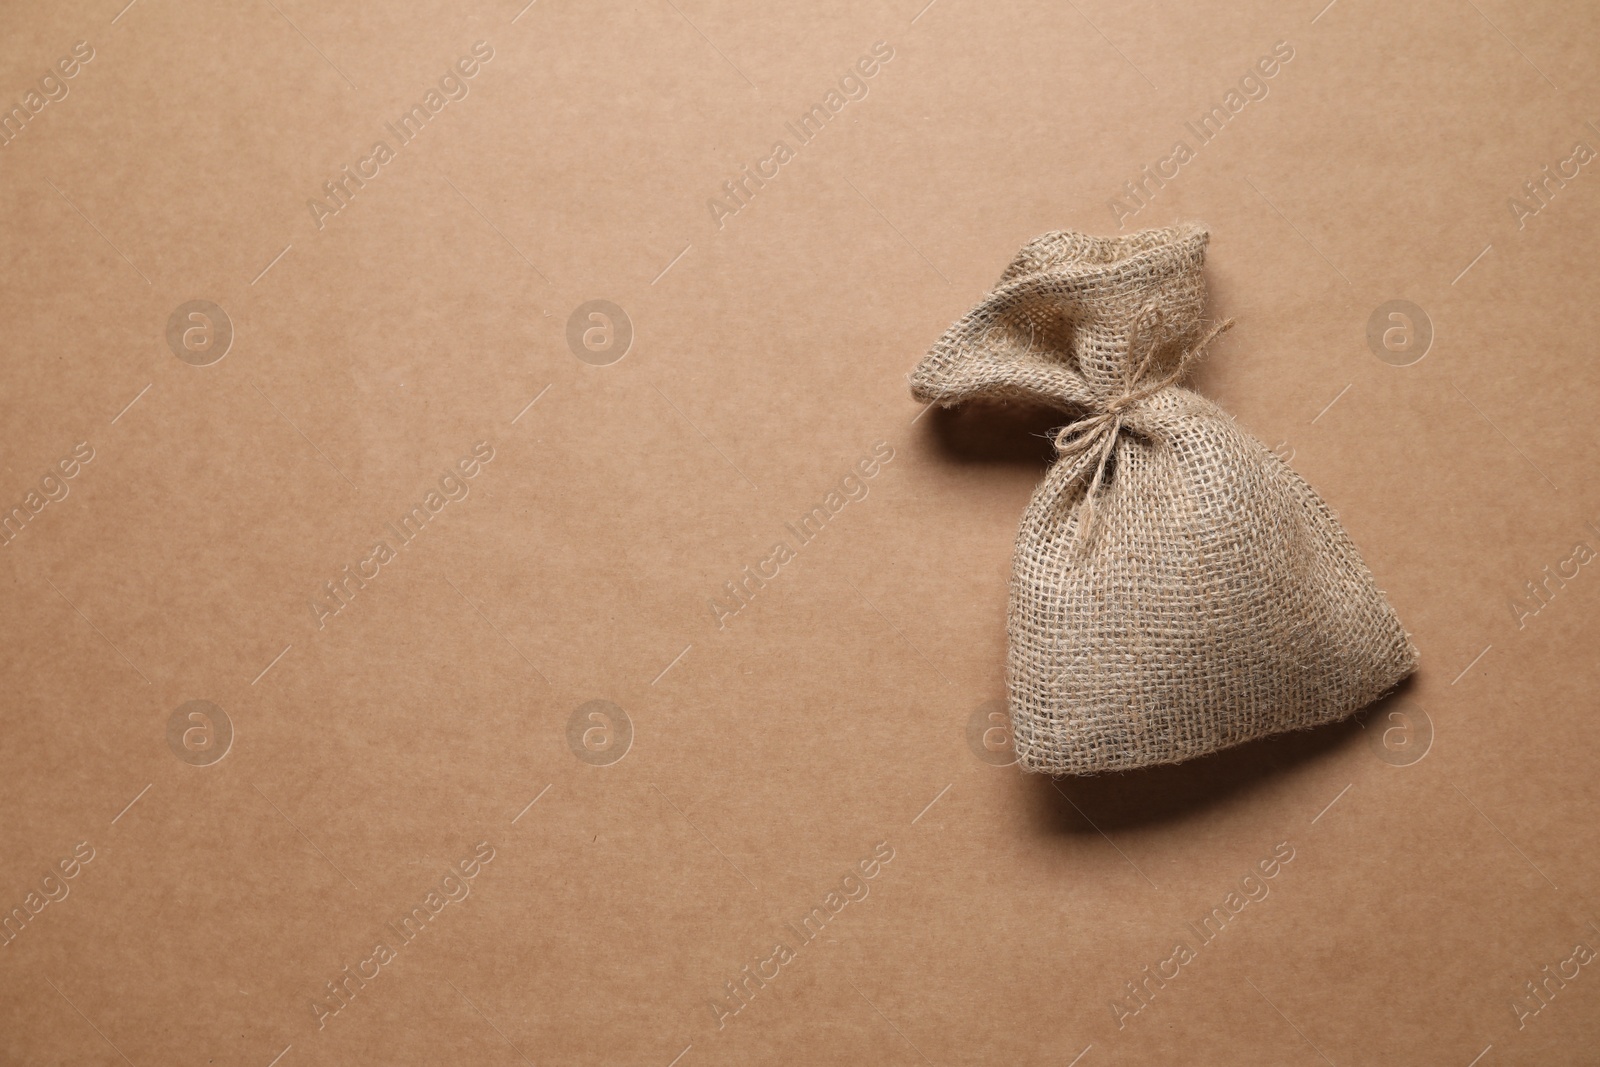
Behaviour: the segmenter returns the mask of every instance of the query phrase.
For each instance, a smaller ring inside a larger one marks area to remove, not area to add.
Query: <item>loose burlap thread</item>
[[[915,398],[948,406],[972,399],[1028,400],[1059,406],[1073,418],[1055,437],[1059,454],[1025,511],[1015,545],[1008,617],[1008,688],[1016,753],[1023,769],[1059,775],[1082,775],[1186,760],[1280,731],[1307,728],[1347,717],[1380,697],[1416,668],[1417,653],[1342,526],[1306,482],[1210,401],[1177,383],[1229,322],[1203,325],[1205,228],[1186,224],[1106,239],[1068,231],[1045,233],[1024,247],[987,298],[946,332],[910,376]]]

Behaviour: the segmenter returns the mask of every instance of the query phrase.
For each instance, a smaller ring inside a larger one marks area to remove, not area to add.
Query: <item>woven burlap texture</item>
[[[1042,402],[1066,409],[1073,421],[1056,438],[1060,454],[1033,495],[1016,539],[1008,616],[1008,687],[1016,753],[1025,770],[1061,775],[1081,775],[1178,762],[1281,731],[1311,727],[1350,716],[1386,693],[1414,669],[1418,654],[1345,531],[1308,483],[1210,401],[1175,383],[1217,330],[1202,323],[1206,229],[1184,224],[1111,238],[1053,231],[1026,244],[989,295],[942,336],[910,377],[914,398],[947,406],[979,398]]]

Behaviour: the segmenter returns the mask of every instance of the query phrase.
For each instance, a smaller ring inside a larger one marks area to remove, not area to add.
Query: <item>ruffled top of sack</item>
[[[909,377],[915,398],[948,406],[973,398],[1026,399],[1077,409],[1096,409],[1124,388],[1127,364],[1154,345],[1156,352],[1151,370],[1161,371],[1200,335],[1204,292],[1202,272],[1209,233],[1202,225],[1186,224],[1103,238],[1073,231],[1054,231],[1037,237],[1022,248],[987,298],[947,330]]]

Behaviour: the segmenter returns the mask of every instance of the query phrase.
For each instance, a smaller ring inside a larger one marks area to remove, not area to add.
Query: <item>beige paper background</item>
[[[19,504],[79,441],[95,455],[6,545],[0,905],[25,916],[0,954],[0,1062],[24,1064],[600,1063],[1579,1063],[1593,1057],[1600,988],[1593,966],[1534,1001],[1523,985],[1599,939],[1593,773],[1598,573],[1582,564],[1521,627],[1511,601],[1600,535],[1593,303],[1598,174],[1590,163],[1520,225],[1506,201],[1599,135],[1596,10],[1580,4],[979,4],[963,1],[753,7],[725,2],[337,5],[142,1],[12,11],[0,36],[0,103],[18,102],[80,40],[94,55],[0,152],[3,506]],[[1049,416],[1027,412],[919,413],[903,375],[1038,231],[1116,229],[1110,201],[1281,40],[1295,55],[1126,225],[1208,222],[1212,311],[1237,318],[1195,382],[1308,478],[1340,514],[1423,653],[1415,682],[1356,723],[1266,742],[1184,767],[1085,783],[1023,777],[968,740],[969,720],[1003,693],[1005,591],[1014,526],[1048,458]],[[882,441],[894,459],[722,629],[707,604]],[[480,40],[494,56],[320,231],[306,206]],[[308,604],[481,441],[495,457],[320,630]],[[1295,858],[1122,1026],[1111,1004],[1282,841]],[[596,367],[568,348],[568,316],[596,298],[622,307],[635,335],[623,359]],[[219,305],[235,334],[221,361],[193,367],[167,345],[168,317],[191,299]],[[1368,317],[1397,298],[1419,306],[1435,334],[1421,361],[1395,367],[1368,348]],[[234,729],[225,757],[196,767],[168,746],[168,720],[191,699],[215,703]],[[894,58],[803,148],[785,130],[881,40]],[[411,944],[385,930],[482,841],[495,855]],[[625,757],[575,755],[568,724],[589,700],[612,701],[632,724]],[[882,841],[894,857],[809,944],[790,929]],[[783,139],[796,156],[719,229],[706,202]],[[796,955],[722,1027],[708,1003],[782,940]],[[384,939],[396,957],[319,1027],[312,1001]],[[35,915],[42,878],[84,841],[94,853]]]

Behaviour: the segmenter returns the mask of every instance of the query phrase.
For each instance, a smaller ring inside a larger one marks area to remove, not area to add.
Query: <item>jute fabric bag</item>
[[[1309,485],[1215,404],[1177,383],[1210,341],[1232,323],[1203,324],[1205,229],[1187,224],[1111,238],[1053,231],[1026,244],[989,295],[942,336],[910,377],[915,398],[948,406],[980,398],[1042,402],[1063,408],[1073,419],[1055,438],[1059,456],[1033,495],[1017,533],[1010,590],[1008,688],[1016,751],[1023,769],[1057,775],[1083,775],[1182,761],[1280,731],[1312,727],[1351,715],[1386,693],[1415,668],[1417,653],[1344,529]]]

